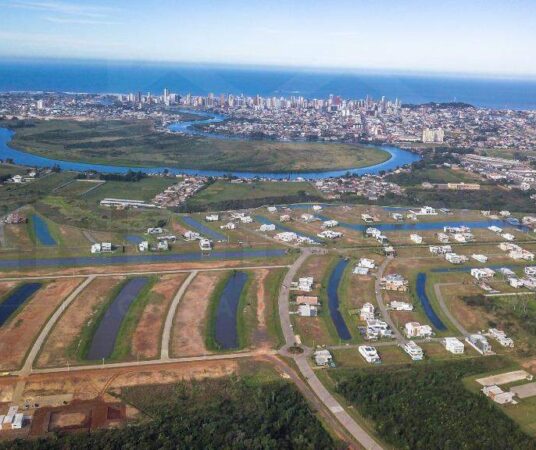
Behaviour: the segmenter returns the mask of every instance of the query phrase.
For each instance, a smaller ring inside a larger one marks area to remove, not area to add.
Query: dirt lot
[[[0,282],[0,299],[16,286],[18,284],[15,282]]]
[[[132,345],[132,351],[134,355],[138,355],[142,359],[156,358],[159,354],[161,339],[161,333],[169,307],[173,298],[186,277],[186,274],[180,274],[166,275],[161,277],[151,290],[150,299],[146,307],[141,316],[133,336]]]
[[[256,306],[256,313],[257,325],[253,331],[252,329],[254,347],[270,347],[270,340],[267,328],[267,304],[270,300],[270,293],[266,292],[264,284],[269,273],[266,269],[255,271],[254,279],[255,281],[254,286],[256,290],[256,297],[257,301]]]
[[[223,360],[219,361],[210,361],[164,364],[139,367],[111,368],[44,374],[34,374],[30,376],[23,393],[23,398],[28,399],[44,396],[54,395],[73,394],[73,400],[90,400],[101,395],[108,401],[112,401],[114,397],[104,394],[109,390],[119,390],[123,387],[145,384],[171,383],[183,379],[214,377],[229,375],[238,370],[238,360]],[[0,388],[3,392],[5,384],[9,386],[8,380],[0,380]]]
[[[65,366],[69,360],[72,364],[74,356],[69,357],[69,351],[73,345],[76,345],[76,341],[84,325],[90,318],[96,307],[108,298],[109,294],[125,277],[107,277],[105,278],[97,278],[90,283],[71,304],[56,324],[46,341],[39,356],[37,363],[37,367],[60,367]]]
[[[225,272],[206,272],[204,273],[199,273],[189,286],[177,309],[176,315],[174,320],[171,338],[171,347],[170,352],[172,357],[202,355],[208,353],[205,344],[205,331],[207,310],[211,294],[220,279],[225,276]]]
[[[51,281],[38,290],[31,300],[21,308],[23,309],[0,329],[0,369],[5,370],[18,368],[22,363],[25,355],[36,338],[49,317],[53,312],[61,303],[76,287],[83,280],[79,278],[67,279]]]

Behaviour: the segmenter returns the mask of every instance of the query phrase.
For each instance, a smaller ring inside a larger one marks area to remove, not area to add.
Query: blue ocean
[[[361,72],[316,71],[311,69],[283,69],[153,63],[96,61],[31,60],[2,60],[0,64],[0,91],[48,91],[106,93],[148,92],[161,93],[164,88],[183,94],[205,95],[211,92],[217,94],[223,93],[270,96],[303,96],[309,98],[325,98],[331,94],[349,98],[364,98],[368,96],[378,99],[384,96],[389,99],[399,98],[404,103],[446,102],[457,101],[469,103],[477,106],[504,109],[536,109],[536,79],[485,78]]]

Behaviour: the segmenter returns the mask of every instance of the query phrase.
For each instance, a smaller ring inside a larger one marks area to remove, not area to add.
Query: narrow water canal
[[[348,264],[348,260],[341,259],[334,268],[330,276],[328,283],[328,303],[330,315],[339,336],[340,340],[351,340],[351,334],[339,309],[340,305],[338,291],[339,285],[344,271]]]

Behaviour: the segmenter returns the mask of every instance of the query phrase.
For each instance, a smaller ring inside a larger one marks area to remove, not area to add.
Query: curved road
[[[303,353],[297,354],[288,352],[288,348],[295,344],[295,335],[290,321],[289,308],[289,290],[291,281],[294,279],[299,269],[308,256],[313,254],[324,253],[326,250],[318,249],[305,248],[298,259],[292,264],[283,281],[278,298],[280,320],[286,344],[281,351],[282,354],[293,359],[305,380],[321,402],[328,408],[331,413],[356,441],[360,443],[365,449],[383,449],[367,431],[358,424],[344,409],[341,405],[319,380],[314,371],[310,365],[308,360],[311,353],[311,349],[305,348]]]

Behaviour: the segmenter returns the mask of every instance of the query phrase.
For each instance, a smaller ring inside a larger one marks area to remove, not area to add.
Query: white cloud
[[[78,18],[74,18],[56,17],[49,16],[44,18],[48,22],[60,24],[77,24],[100,25],[120,25],[122,22],[108,20],[104,19]]]
[[[39,11],[69,16],[74,16],[98,19],[99,18],[104,18],[119,11],[117,8],[102,6],[97,6],[79,5],[66,2],[54,1],[37,1],[15,0],[8,0],[6,4],[8,7],[24,9]]]

